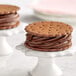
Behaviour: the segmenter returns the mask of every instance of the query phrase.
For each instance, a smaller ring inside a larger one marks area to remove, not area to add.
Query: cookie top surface
[[[6,5],[0,4],[0,15],[13,13],[17,12],[20,8],[18,6],[10,5]]]
[[[28,25],[28,27],[27,25],[25,29],[26,31],[27,32],[33,35],[40,36],[49,37],[53,37],[58,36],[67,35],[72,33],[73,29],[70,25],[60,22],[46,21],[40,21],[42,22],[36,22]]]

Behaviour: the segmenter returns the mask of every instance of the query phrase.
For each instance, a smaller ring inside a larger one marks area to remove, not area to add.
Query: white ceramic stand
[[[16,34],[20,32],[21,32],[21,29],[22,31],[24,27],[24,23],[21,23],[18,27],[11,29],[4,30],[0,30],[0,56],[3,55],[8,55],[12,53],[13,51],[13,50],[8,43],[6,39],[6,37],[10,36],[14,34]],[[25,25],[26,25],[26,24],[25,23]]]
[[[5,56],[0,56],[0,69],[6,67],[7,62],[11,55],[12,54]]]
[[[13,52],[12,48],[10,47],[6,40],[6,37],[0,37],[0,55],[7,55],[11,53],[12,52]]]
[[[60,69],[56,64],[54,59],[52,58],[41,58],[39,57],[37,66],[35,68],[31,73],[32,76],[61,76],[62,75],[62,71]]]
[[[24,51],[22,52],[26,54],[24,55],[31,56],[38,57],[38,64],[37,65],[30,74],[33,76],[61,76],[62,75],[62,71],[61,70],[56,64],[54,58],[57,57],[66,56],[70,56],[74,54],[75,52],[76,47],[74,45],[73,47],[69,49],[64,51],[54,52],[45,52],[35,51],[27,48],[22,44],[16,47],[18,50]]]

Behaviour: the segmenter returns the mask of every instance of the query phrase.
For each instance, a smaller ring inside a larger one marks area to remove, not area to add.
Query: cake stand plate
[[[29,73],[33,76],[61,76],[62,74],[62,72],[60,68],[56,65],[55,60],[54,58],[57,57],[67,56],[71,56],[76,52],[75,49],[76,49],[75,46],[74,46],[69,49],[64,51],[54,52],[46,52],[36,51],[29,49],[24,46],[24,44],[22,44],[16,47],[17,49],[22,51],[22,52],[26,54],[24,55],[31,56],[38,57],[38,63],[36,67],[34,68],[32,72]]]
[[[20,32],[25,28],[23,27],[27,24],[24,25],[24,23],[19,23],[21,24],[17,27],[12,29],[2,30],[0,30],[0,56],[8,55],[12,53],[13,51],[13,50],[8,43],[6,39],[6,37],[11,36]]]

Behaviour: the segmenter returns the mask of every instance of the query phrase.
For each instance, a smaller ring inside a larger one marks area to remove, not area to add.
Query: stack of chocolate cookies
[[[16,6],[10,5],[0,5],[0,30],[13,28],[18,26],[19,24],[19,14],[17,12],[20,8]]]
[[[62,51],[69,48],[70,46],[71,48],[72,43],[71,38],[72,38],[71,34],[72,34],[73,29],[70,25],[60,22],[43,21],[41,22],[36,22],[28,25],[25,29],[27,33],[26,38],[26,40],[24,44],[26,47],[37,51],[44,51],[49,52],[58,51]]]

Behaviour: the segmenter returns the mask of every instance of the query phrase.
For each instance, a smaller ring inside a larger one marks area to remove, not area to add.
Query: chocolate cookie
[[[20,8],[18,6],[10,5],[6,5],[0,4],[0,15],[9,14],[13,13],[13,14],[17,12]]]
[[[25,29],[27,32],[26,38],[27,36],[27,38],[24,44],[25,46],[34,50],[43,51],[52,51],[50,52],[55,51],[61,51],[67,49],[72,45],[71,38],[71,34],[73,30],[73,29],[70,25],[60,22],[49,22],[43,21],[45,22],[38,22],[31,24],[28,25]]]
[[[18,26],[20,22],[19,21],[14,24],[10,26],[11,25],[7,26],[0,26],[0,30],[10,29],[14,28]]]
[[[34,35],[40,36],[49,37],[49,36],[52,37],[65,35],[70,34],[72,31],[73,30],[72,27],[67,24],[60,22],[52,22],[44,21],[42,22],[36,22],[32,24],[28,24],[30,25],[26,27],[25,30],[30,33]]]
[[[17,12],[20,8],[16,6],[10,5],[0,5],[0,30],[13,28],[19,25],[19,14]]]

